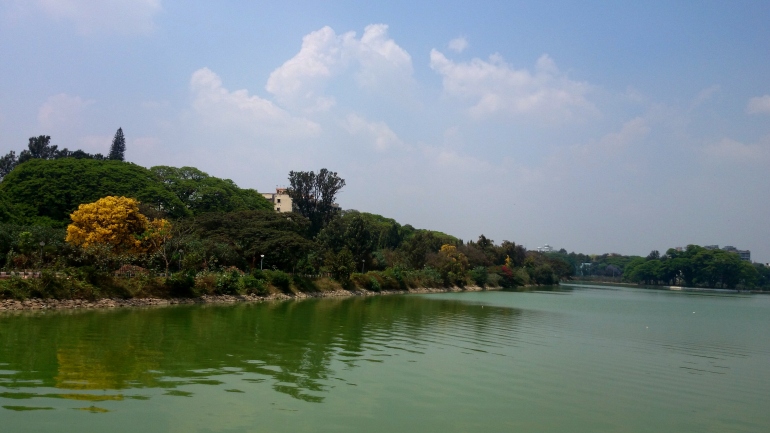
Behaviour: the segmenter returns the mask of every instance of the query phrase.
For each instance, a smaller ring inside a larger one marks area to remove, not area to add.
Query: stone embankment
[[[96,309],[109,309],[131,307],[142,307],[165,306],[187,304],[229,304],[243,302],[260,302],[280,300],[361,296],[400,294],[420,294],[491,290],[475,286],[470,286],[463,288],[418,288],[401,291],[386,291],[376,292],[359,289],[351,291],[345,290],[314,292],[302,292],[287,294],[281,293],[264,296],[252,295],[206,295],[196,298],[172,298],[168,299],[156,298],[136,298],[128,299],[108,298],[90,301],[82,299],[68,300],[44,299],[28,299],[23,301],[13,300],[0,300],[0,311],[39,310],[73,310]]]

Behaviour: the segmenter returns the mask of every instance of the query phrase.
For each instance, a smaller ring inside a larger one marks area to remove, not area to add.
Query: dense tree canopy
[[[185,215],[189,212],[181,201],[163,185],[151,171],[133,164],[116,161],[103,161],[87,159],[61,158],[52,160],[32,159],[16,167],[0,184],[0,192],[15,208],[19,216],[27,221],[45,224],[66,225],[70,215],[80,204],[93,202],[105,196],[124,196],[136,199],[162,210],[175,217]]]
[[[683,250],[669,249],[665,255],[651,254],[644,258],[638,257],[628,263],[623,276],[628,281],[652,285],[662,284],[671,285],[697,286],[732,289],[740,285],[751,288],[760,282],[760,274],[757,268],[747,261],[742,261],[737,253],[715,249],[708,249],[695,245],[689,245]]]
[[[258,267],[264,254],[264,264],[269,267],[275,266],[280,269],[291,270],[314,249],[315,244],[306,237],[309,224],[307,219],[299,215],[278,213],[271,210],[262,210],[242,211],[227,213],[208,213],[184,222],[191,230],[189,240],[183,247],[189,263],[194,262],[199,268],[212,267],[214,260],[217,266],[235,266],[245,269]]]
[[[255,190],[239,188],[234,182],[228,179],[222,179],[211,176],[193,167],[184,167],[178,168],[166,166],[156,166],[149,169],[157,179],[182,202],[187,210],[195,216],[206,212],[228,212],[246,210],[272,210],[272,204]]]

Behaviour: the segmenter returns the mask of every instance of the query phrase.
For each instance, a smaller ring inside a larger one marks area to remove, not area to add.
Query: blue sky
[[[29,136],[47,134],[59,147],[106,153],[115,130],[122,126],[127,138],[127,159],[140,165],[190,165],[263,192],[285,184],[289,170],[333,169],[348,181],[338,201],[345,208],[379,213],[418,227],[441,230],[469,241],[482,233],[498,242],[507,239],[534,248],[546,243],[577,252],[641,254],[691,243],[729,245],[752,250],[753,260],[770,262],[770,176],[770,2],[648,1],[626,2],[405,2],[221,2],[152,0],[0,0],[0,152],[23,149]]]

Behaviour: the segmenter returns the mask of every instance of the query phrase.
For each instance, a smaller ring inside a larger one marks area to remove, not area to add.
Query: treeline
[[[624,282],[646,285],[664,285],[711,288],[739,289],[757,289],[770,290],[770,268],[764,265],[741,260],[739,255],[733,252],[716,249],[709,249],[696,245],[689,245],[684,249],[668,249],[664,255],[655,250],[645,257],[614,254],[590,255],[575,253],[568,253],[563,249],[558,252],[547,253],[548,257],[559,258],[572,266],[576,277],[591,280]]]
[[[194,168],[158,166],[147,169],[124,161],[66,157],[58,158],[39,157],[18,164],[0,181],[0,267],[7,272],[43,268],[43,278],[0,281],[6,297],[43,296],[197,296],[202,294],[265,293],[276,290],[289,291],[355,286],[375,290],[475,285],[513,287],[535,284],[553,284],[572,275],[573,269],[565,260],[533,252],[506,240],[499,245],[482,235],[475,241],[465,242],[451,235],[404,225],[383,216],[352,210],[342,211],[333,201],[345,182],[334,171],[291,172],[289,178],[295,213],[276,213],[269,202],[254,190],[238,188],[232,181],[213,177]],[[71,218],[88,203],[93,215],[139,215],[146,223],[135,225],[94,217],[103,227],[85,226],[76,228],[81,238],[96,240],[77,244],[66,230],[86,217]],[[128,203],[121,196],[141,202],[137,209],[91,208],[101,202]],[[137,226],[132,233],[116,233],[114,227]],[[126,242],[136,242],[136,248],[120,244]],[[146,221],[159,222],[155,227]]]
[[[652,285],[666,285],[731,289],[740,287],[749,289],[758,287],[770,288],[770,269],[763,265],[741,260],[737,253],[715,249],[707,249],[697,245],[688,245],[685,250],[670,249],[662,256],[656,251],[651,252],[646,258],[638,257],[629,262],[625,269],[624,279],[630,282]]]
[[[33,159],[41,159],[45,160],[65,158],[124,161],[126,148],[125,137],[121,128],[119,128],[114,136],[109,153],[106,157],[100,153],[91,154],[82,150],[76,150],[72,151],[67,148],[59,149],[57,145],[50,145],[51,137],[43,135],[29,138],[28,147],[20,152],[17,157],[16,151],[11,150],[6,155],[0,156],[0,181],[18,165]]]

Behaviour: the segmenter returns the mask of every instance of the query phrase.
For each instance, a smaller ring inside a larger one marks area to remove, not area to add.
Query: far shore
[[[311,292],[283,293],[271,294],[266,296],[250,295],[206,295],[195,298],[132,298],[128,299],[112,298],[107,298],[95,300],[75,299],[62,300],[34,298],[21,301],[12,299],[0,300],[0,313],[10,311],[80,310],[110,309],[140,307],[151,307],[198,304],[220,304],[253,303],[288,300],[298,300],[314,298],[337,298],[361,296],[419,294],[486,291],[502,290],[498,287],[465,286],[467,287],[437,288],[415,288],[406,290],[374,292],[362,289]]]

